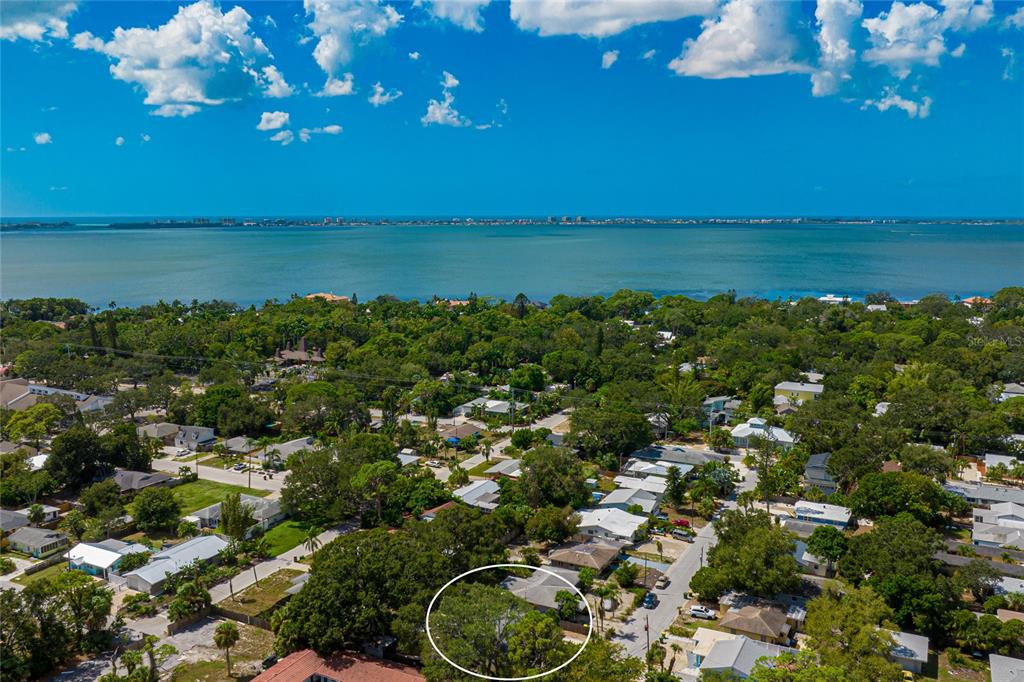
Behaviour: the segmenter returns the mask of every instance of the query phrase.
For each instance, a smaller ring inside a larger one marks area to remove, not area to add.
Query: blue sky
[[[366,0],[286,2],[5,2],[0,10],[1,127],[0,212],[4,216],[202,215],[827,215],[1024,216],[1024,4],[971,1],[868,3],[852,0],[793,3],[740,0],[593,2],[543,0],[382,3]]]

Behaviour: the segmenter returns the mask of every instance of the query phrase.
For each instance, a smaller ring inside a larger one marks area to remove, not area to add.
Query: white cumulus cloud
[[[341,125],[333,124],[327,126],[312,128],[302,128],[299,132],[299,138],[303,143],[307,143],[311,139],[312,135],[320,134],[333,135],[338,135],[342,133],[343,129]]]
[[[51,134],[48,132],[37,132],[39,133],[34,133],[33,137],[35,144],[39,145],[43,145],[52,144],[53,140]]]
[[[481,11],[490,4],[491,0],[424,0],[423,4],[428,12],[436,18],[450,22],[466,30],[477,32],[481,32],[485,29]]]
[[[272,112],[263,112],[260,120],[257,126],[257,130],[265,131],[281,129],[290,123],[290,116],[288,112],[278,111]]]
[[[117,136],[115,139],[114,144],[119,147],[124,145],[125,143],[125,138],[122,136]]]
[[[304,0],[305,13],[310,19],[308,26],[317,41],[312,55],[329,80],[323,91],[328,93],[331,81],[336,79],[341,68],[351,60],[354,46],[373,38],[382,36],[402,22],[403,16],[391,5],[386,5],[376,0]]]
[[[367,100],[375,107],[379,107],[387,104],[401,97],[403,93],[399,90],[395,89],[385,90],[381,83],[379,81],[373,85],[373,92]]]
[[[816,37],[820,52],[817,70],[811,75],[813,96],[822,96],[835,94],[843,82],[850,79],[850,72],[856,60],[856,52],[851,45],[851,35],[854,24],[864,11],[860,0],[818,0],[815,13],[818,30]]]
[[[1009,47],[1003,47],[1001,50],[1001,55],[1008,60],[1007,61],[1002,76],[1002,80],[1013,80],[1015,75],[1016,53],[1014,49]]]
[[[152,113],[158,116],[189,116],[199,111],[202,105],[217,105],[256,94],[278,97],[290,92],[290,88],[276,69],[267,63],[273,58],[262,40],[250,31],[250,15],[238,5],[226,13],[210,0],[199,0],[193,4],[182,6],[168,22],[156,28],[115,28],[112,40],[106,41],[87,32],[74,35],[73,44],[77,49],[96,51],[111,59],[110,73],[115,79],[138,85],[146,92],[145,103],[157,107]]]
[[[419,60],[421,55],[418,51],[415,51],[408,53],[409,60],[417,61]]]
[[[756,0],[731,0],[723,7],[720,17],[703,21],[701,32],[696,39],[690,39],[685,42],[680,56],[670,62],[669,68],[681,75],[715,79],[807,72],[811,70],[809,66],[796,60],[798,41],[791,29],[791,12],[795,6],[785,2],[760,2]]]
[[[610,50],[602,53],[601,68],[606,70],[611,68],[619,58],[619,50]]]
[[[78,3],[74,1],[8,1],[3,3],[0,13],[0,39],[12,41],[23,39],[30,41],[42,41],[52,38],[63,39],[68,37],[67,20],[76,10]]]
[[[354,94],[354,75],[350,72],[346,72],[341,79],[330,76],[328,77],[322,90],[316,96],[328,97],[337,96],[346,96]]]
[[[888,87],[882,92],[882,97],[877,100],[870,99],[865,101],[861,108],[865,109],[873,107],[883,112],[893,108],[899,109],[905,112],[909,118],[925,118],[929,116],[932,99],[926,95],[920,102],[904,98],[896,93],[894,88]]]
[[[1002,23],[1002,28],[1009,28],[1024,29],[1024,6],[1021,6],[1013,13],[1005,18]]]
[[[294,139],[294,133],[290,130],[282,130],[270,137],[270,141],[279,142],[283,146],[290,144]]]
[[[424,126],[435,125],[441,125],[455,127],[467,127],[472,125],[471,120],[459,113],[454,106],[454,97],[452,90],[458,87],[460,83],[456,77],[449,72],[443,71],[442,88],[442,100],[429,99],[426,113],[421,118],[421,122]]]
[[[648,60],[652,59],[655,55],[657,51],[654,49],[650,49],[643,53],[642,58],[646,60]]]
[[[542,0],[511,0],[510,9],[511,18],[521,30],[536,31],[542,36],[567,35],[573,34],[590,37],[604,37],[617,34],[635,26],[650,23],[675,20],[692,16],[708,16],[717,11],[717,0],[640,0],[618,1]]]

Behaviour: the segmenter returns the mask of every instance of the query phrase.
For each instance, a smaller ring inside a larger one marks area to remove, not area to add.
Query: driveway
[[[655,641],[677,618],[679,610],[687,600],[685,595],[689,590],[689,583],[696,571],[704,565],[708,553],[717,540],[711,523],[699,531],[692,544],[674,561],[666,572],[670,582],[666,588],[652,590],[658,598],[658,603],[654,609],[637,608],[626,622],[616,627],[617,633],[613,640],[623,645],[627,655],[644,658],[647,648],[649,631],[651,642]],[[745,479],[737,488],[737,493],[754,488],[757,480],[756,473],[738,466]],[[734,499],[725,500],[724,507],[732,509],[737,506]]]

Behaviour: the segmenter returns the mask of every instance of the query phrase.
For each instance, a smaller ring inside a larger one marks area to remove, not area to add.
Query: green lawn
[[[176,486],[171,490],[178,501],[183,515],[190,513],[222,501],[230,493],[242,493],[262,497],[268,495],[269,491],[219,483],[202,479]],[[128,513],[133,513],[132,505],[130,504],[126,506]]]
[[[491,461],[486,461],[468,470],[468,474],[472,476],[485,476],[487,470],[502,460],[493,460]]]
[[[225,608],[252,616],[259,616],[287,597],[287,591],[292,585],[291,580],[303,572],[295,569],[282,569],[269,576],[260,580],[258,585],[253,585],[237,593],[232,600],[230,597],[222,603]]]
[[[22,585],[27,585],[42,579],[55,578],[69,569],[67,563],[61,562],[48,567],[30,575],[24,573],[11,580]]]
[[[308,530],[306,526],[294,520],[286,520],[266,532],[264,536],[270,547],[271,556],[277,556],[303,543],[306,539]]]

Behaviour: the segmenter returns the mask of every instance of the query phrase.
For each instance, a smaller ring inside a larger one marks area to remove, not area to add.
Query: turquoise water
[[[470,293],[510,298],[520,291],[537,300],[560,293],[577,295],[608,294],[622,288],[705,297],[734,288],[741,295],[782,296],[831,293],[857,296],[884,289],[901,298],[915,298],[935,291],[955,295],[989,294],[1004,286],[1024,284],[1024,230],[1021,226],[929,225],[700,225],[419,227],[141,228],[87,227],[7,229],[0,236],[0,298],[70,295],[94,305],[135,305],[163,300],[223,299],[245,304],[319,291],[358,295],[364,299],[387,293],[403,298],[464,297]]]

